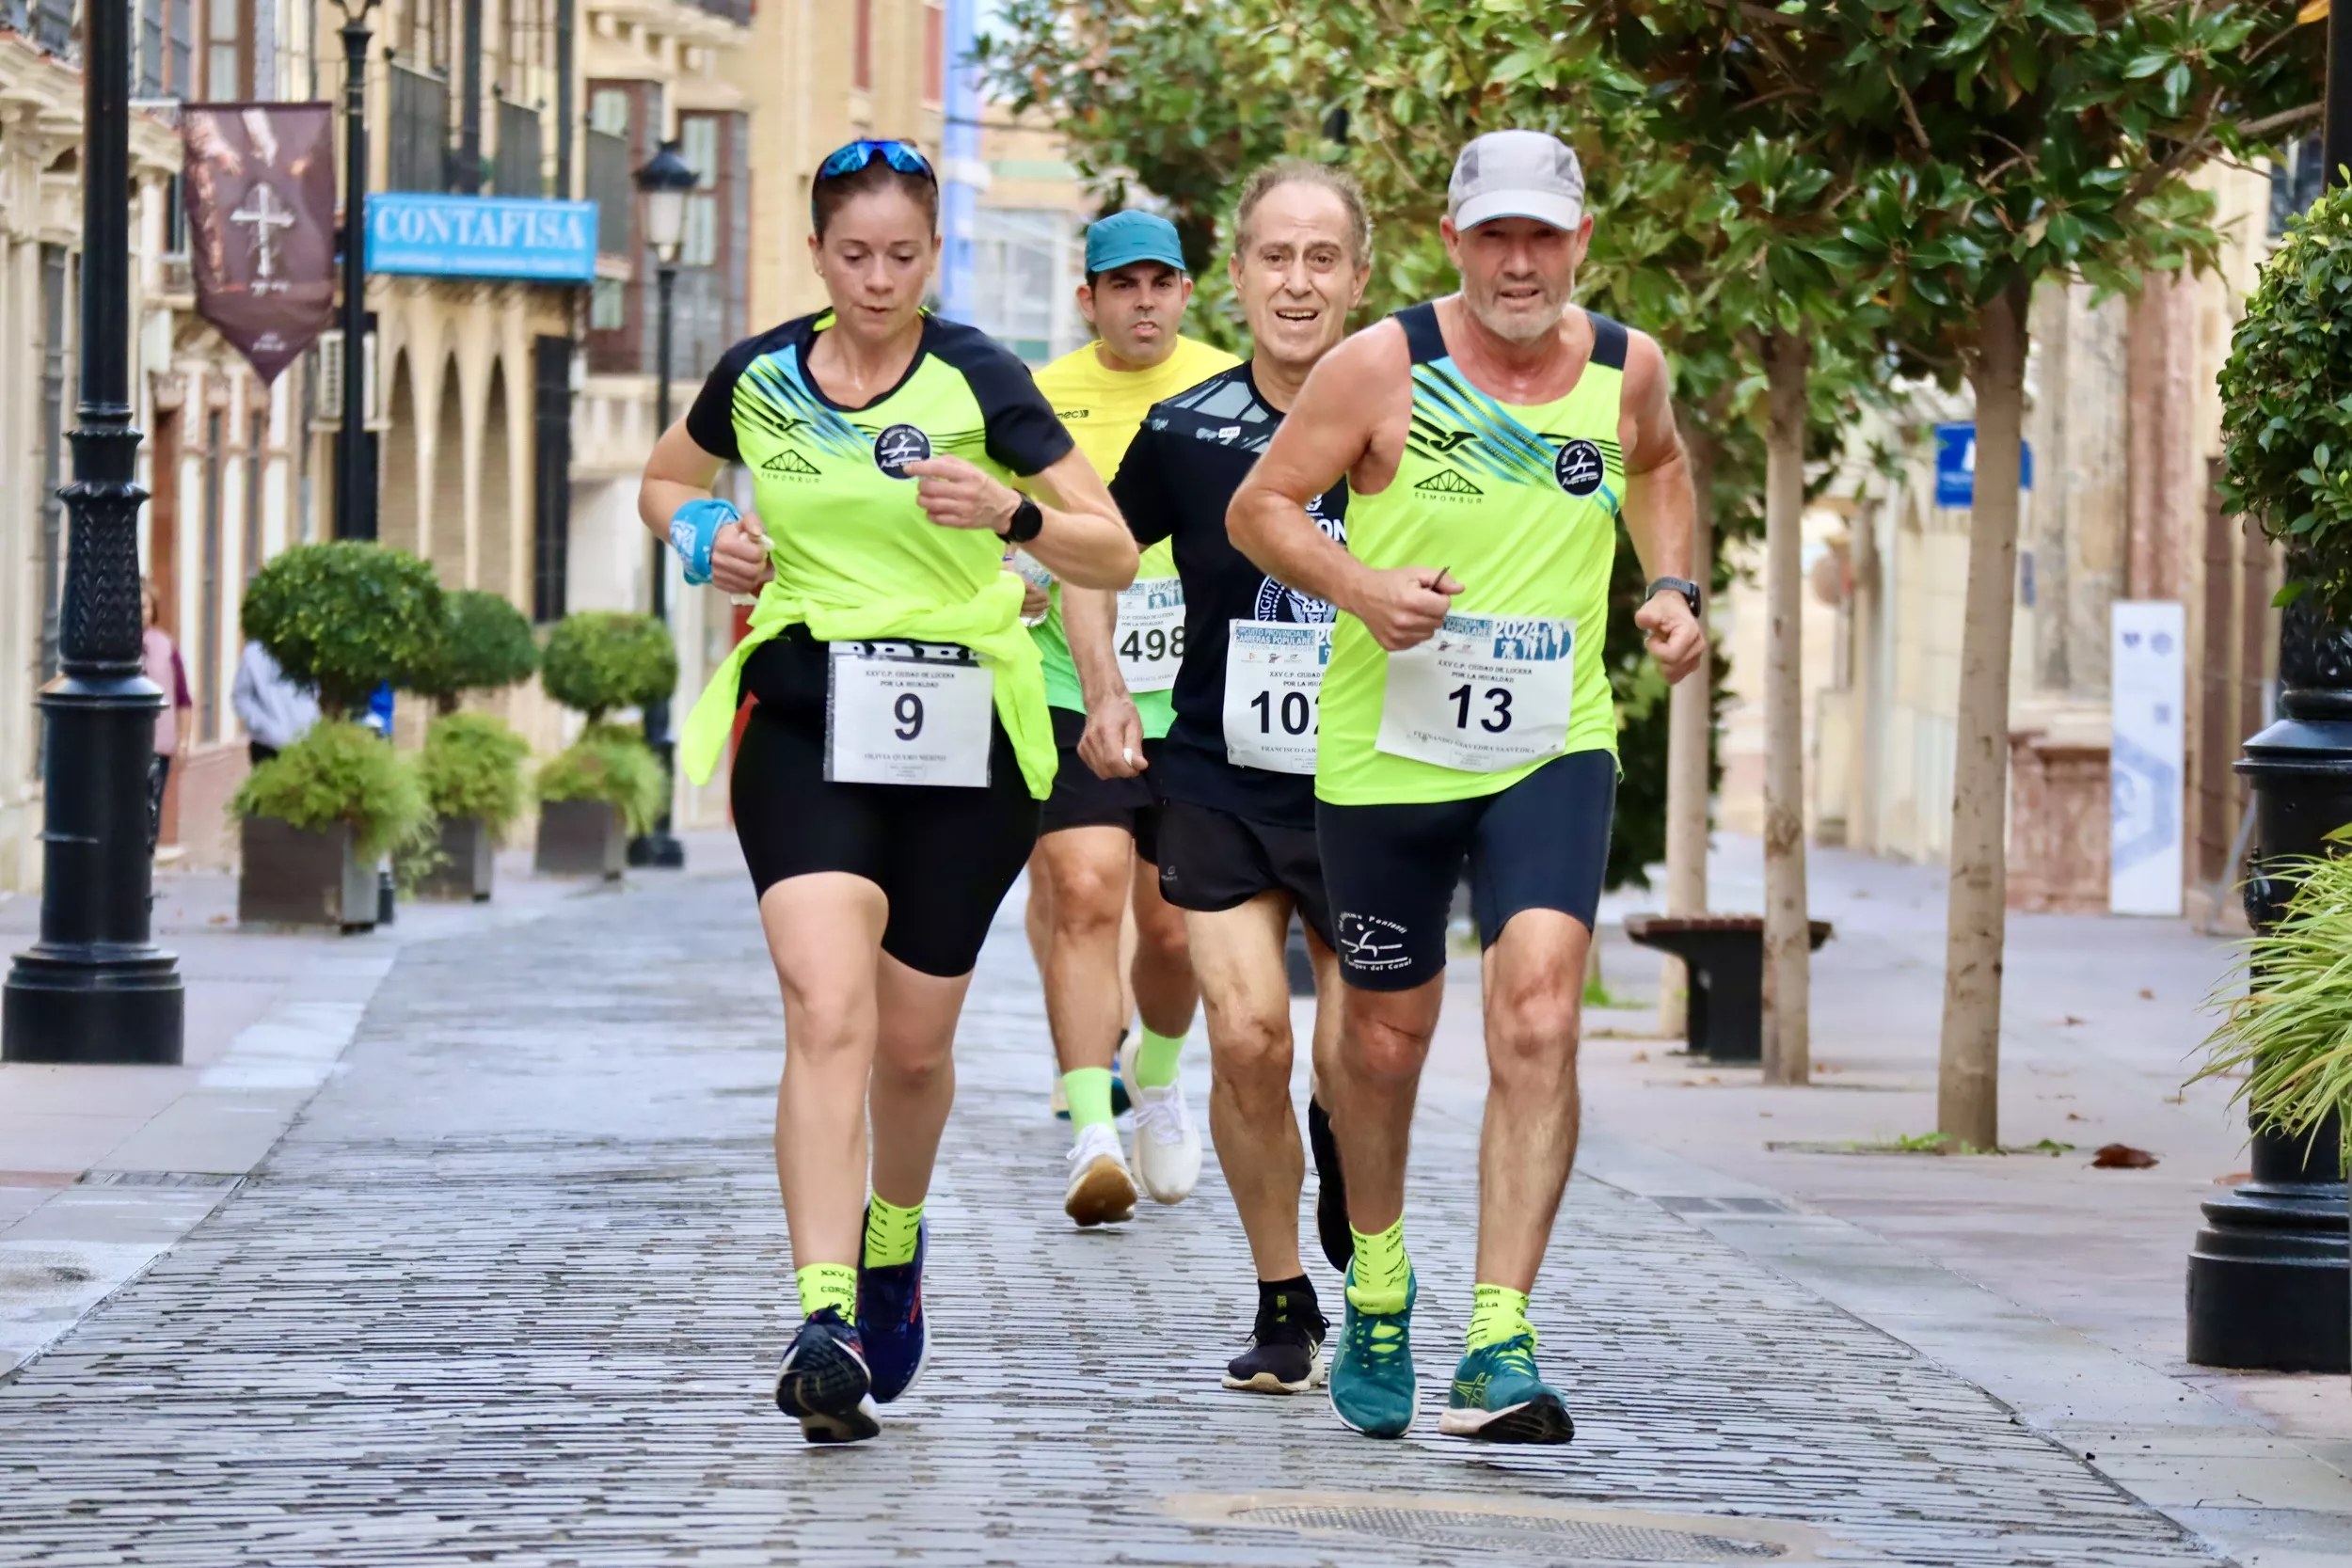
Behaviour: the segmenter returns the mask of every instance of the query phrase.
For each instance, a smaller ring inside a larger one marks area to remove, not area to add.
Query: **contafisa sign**
[[[595,277],[596,210],[595,202],[478,197],[421,193],[371,193],[367,198],[367,267],[370,272],[586,283]]]

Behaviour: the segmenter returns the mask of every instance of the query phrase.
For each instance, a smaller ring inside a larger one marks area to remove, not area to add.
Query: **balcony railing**
[[[537,198],[546,196],[542,173],[541,118],[533,107],[500,99],[496,106],[497,143],[492,172],[492,190],[498,196]]]
[[[411,70],[396,63],[389,68],[390,123],[388,135],[388,191],[441,192],[449,189],[449,87],[442,77]]]

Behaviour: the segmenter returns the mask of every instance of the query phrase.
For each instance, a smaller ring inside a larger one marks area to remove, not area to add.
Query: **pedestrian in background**
[[[287,676],[271,655],[257,641],[246,641],[232,689],[232,705],[247,733],[250,762],[257,768],[305,734],[317,721],[320,712],[315,695]]]
[[[170,636],[160,627],[160,594],[151,579],[142,579],[144,674],[170,697],[157,716],[148,776],[148,849],[151,859],[159,840],[161,811],[171,765],[190,731],[193,705],[182,658]]]

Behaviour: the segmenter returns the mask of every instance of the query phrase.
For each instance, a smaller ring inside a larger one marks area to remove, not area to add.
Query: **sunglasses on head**
[[[879,156],[898,172],[921,176],[936,184],[936,176],[930,163],[916,147],[907,141],[897,139],[859,139],[844,146],[827,156],[818,168],[817,178],[822,180],[839,178],[858,172]]]

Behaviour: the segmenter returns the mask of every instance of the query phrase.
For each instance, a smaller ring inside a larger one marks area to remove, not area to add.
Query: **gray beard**
[[[1479,323],[1501,339],[1516,343],[1535,342],[1557,331],[1566,310],[1566,302],[1562,302],[1549,307],[1543,314],[1534,318],[1512,316],[1499,320],[1486,311],[1477,312]]]

